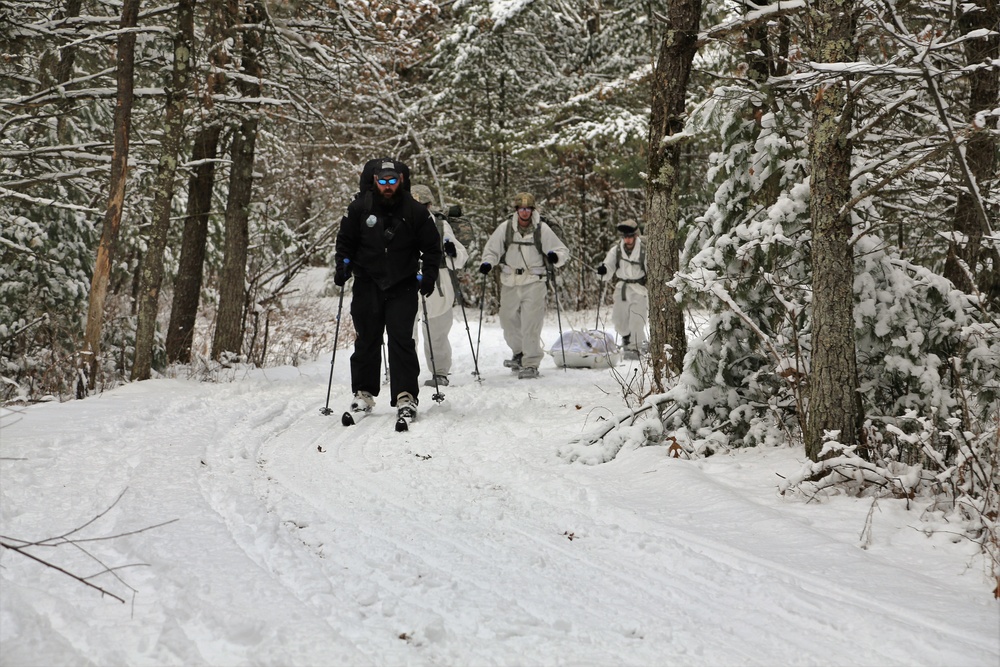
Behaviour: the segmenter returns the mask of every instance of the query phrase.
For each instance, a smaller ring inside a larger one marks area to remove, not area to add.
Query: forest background
[[[935,513],[985,549],[1000,576],[998,449],[1000,256],[996,232],[1000,128],[1000,14],[996,2],[822,0],[761,4],[691,0],[329,1],[195,0],[106,2],[37,0],[0,5],[0,401],[18,403],[77,397],[158,373],[201,373],[217,365],[293,365],[350,340],[334,341],[334,322],[318,323],[280,305],[296,274],[329,261],[336,231],[365,160],[385,154],[408,162],[416,182],[431,186],[442,209],[459,203],[477,244],[510,214],[511,195],[528,190],[564,229],[575,259],[557,277],[560,307],[585,310],[608,298],[593,273],[626,217],[641,221],[650,252],[651,348],[642,378],[623,380],[625,403],[655,413],[663,427],[656,439],[681,456],[706,456],[733,446],[802,445],[816,467],[796,483],[860,493],[930,498]],[[496,309],[497,285],[461,271],[464,298],[472,308]],[[708,320],[689,344],[684,330],[694,308]]]

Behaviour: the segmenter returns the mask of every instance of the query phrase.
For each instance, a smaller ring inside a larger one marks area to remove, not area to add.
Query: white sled
[[[578,331],[574,330],[564,333],[560,339],[554,342],[548,352],[553,358],[558,368],[564,366],[564,350],[565,352],[565,366],[571,368],[609,368],[618,364],[621,359],[621,351],[615,342],[613,336],[601,330]]]

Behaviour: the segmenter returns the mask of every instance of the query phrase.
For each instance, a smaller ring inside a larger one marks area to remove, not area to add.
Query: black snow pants
[[[413,334],[413,329],[418,307],[417,280],[404,280],[384,291],[373,281],[357,276],[354,281],[351,313],[357,334],[354,351],[351,357],[352,392],[366,391],[376,397],[380,390],[383,332],[387,333],[391,405],[396,406],[396,399],[401,392],[408,392],[417,400],[419,389],[418,382],[420,367]]]

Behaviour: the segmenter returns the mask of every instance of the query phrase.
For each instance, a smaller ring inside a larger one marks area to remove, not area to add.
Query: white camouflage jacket
[[[456,249],[456,258],[445,257],[445,266],[441,267],[435,288],[431,296],[426,298],[427,316],[433,318],[444,314],[451,310],[455,302],[456,297],[451,269],[452,265],[457,270],[464,267],[469,257],[467,249],[456,237],[448,221],[444,219],[443,224],[442,245],[445,240],[453,241]]]
[[[556,267],[564,266],[570,256],[569,249],[541,219],[536,209],[532,215],[531,225],[522,233],[519,227],[517,212],[513,213],[510,220],[498,226],[486,243],[482,255],[482,262],[490,264],[501,271],[501,284],[507,286],[525,285],[545,279],[547,261],[538,251],[534,242],[534,230],[536,225],[541,225],[541,243],[544,253],[555,252],[558,257]],[[513,241],[508,249],[504,249],[508,226],[513,229]]]

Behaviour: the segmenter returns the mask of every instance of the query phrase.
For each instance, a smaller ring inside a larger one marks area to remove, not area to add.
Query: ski
[[[342,416],[342,424],[346,427],[352,426],[357,424],[370,414],[369,412],[357,412],[345,411]],[[401,416],[397,418],[394,427],[396,432],[405,432],[409,430],[409,425],[412,420]]]
[[[395,423],[395,432],[408,432],[410,423],[416,419],[417,414],[415,405],[408,401],[405,403],[400,403],[397,410],[397,419]]]
[[[371,411],[358,411],[360,412],[345,411],[342,416],[342,423],[345,427],[355,425],[361,421],[365,417],[369,415]]]

